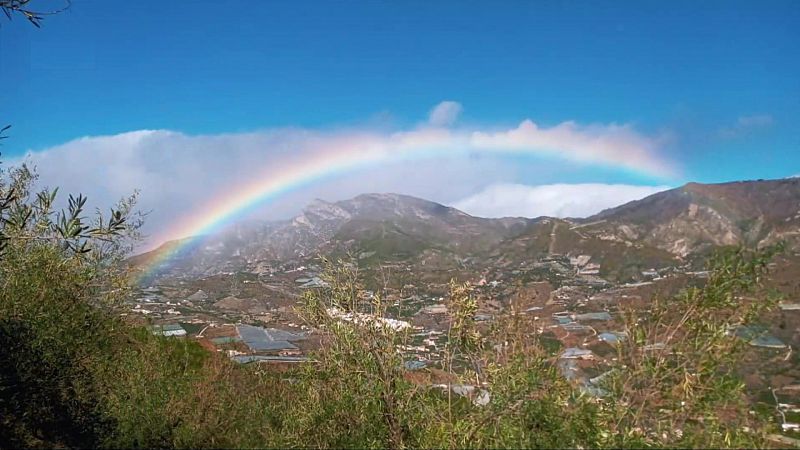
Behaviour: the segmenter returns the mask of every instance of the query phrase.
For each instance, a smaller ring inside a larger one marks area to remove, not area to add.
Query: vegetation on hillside
[[[0,263],[0,437],[5,446],[130,447],[533,447],[760,446],[767,427],[758,417],[746,413],[742,385],[732,370],[741,354],[742,343],[727,332],[731,326],[752,322],[772,301],[759,290],[770,253],[739,250],[718,255],[710,264],[711,276],[705,287],[690,289],[677,298],[656,300],[648,314],[627,313],[629,339],[619,348],[618,361],[602,384],[603,394],[597,398],[563,378],[545,341],[535,334],[535,319],[512,310],[487,333],[480,333],[473,321],[476,306],[468,285],[451,284],[448,302],[453,319],[443,367],[408,372],[400,347],[411,343],[411,330],[384,320],[387,306],[379,293],[367,295],[355,265],[327,262],[328,288],[308,292],[302,307],[303,318],[324,336],[322,348],[312,356],[314,362],[285,372],[266,371],[256,366],[239,366],[189,340],[159,337],[123,321],[115,306],[126,293],[126,274],[120,262],[135,238],[142,218],[134,213],[135,197],[123,200],[107,217],[84,218],[82,197],[71,198],[65,211],[55,212],[56,191],[30,192],[35,176],[24,167],[4,171],[0,185],[0,230],[5,248]],[[657,343],[656,352],[642,349]]]

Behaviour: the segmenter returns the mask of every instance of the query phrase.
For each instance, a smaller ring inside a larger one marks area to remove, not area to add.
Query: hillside
[[[289,221],[237,224],[221,233],[203,238],[162,263],[165,273],[195,275],[207,275],[226,270],[256,269],[259,263],[288,263],[314,258],[320,254],[342,255],[350,253],[383,260],[388,259],[421,257],[426,251],[440,252],[463,257],[487,251],[505,239],[523,231],[531,221],[520,218],[489,219],[474,217],[456,209],[425,200],[399,194],[364,194],[351,199],[333,203],[317,200],[308,205],[299,215]],[[166,243],[156,250],[131,258],[133,265],[142,265],[157,258],[174,247],[176,243]]]
[[[692,183],[613,208],[584,219],[524,218],[479,218],[434,202],[400,194],[365,194],[339,202],[314,201],[293,219],[285,221],[238,224],[221,233],[201,239],[163,263],[165,273],[193,276],[210,275],[224,271],[248,270],[256,272],[265,264],[297,264],[311,260],[320,254],[336,256],[354,255],[368,265],[373,262],[402,261],[414,266],[430,263],[428,267],[444,269],[463,266],[467,260],[475,269],[497,264],[517,264],[547,255],[591,255],[601,266],[601,275],[615,279],[636,278],[641,271],[678,265],[706,255],[712,248],[741,244],[758,247],[784,240],[796,247],[800,233],[800,179],[710,184]],[[131,259],[134,265],[141,265],[171,248],[174,243]]]
[[[391,367],[405,367],[398,375],[422,386],[440,385],[453,378],[442,378],[455,316],[453,293],[462,288],[475,300],[468,315],[482,336],[513,325],[524,339],[537,340],[556,370],[551,372],[592,399],[606,395],[599,382],[605,374],[632,367],[620,362],[620,350],[637,362],[645,350],[658,350],[660,327],[647,328],[634,318],[671,317],[680,328],[684,310],[696,315],[696,321],[717,320],[708,331],[674,352],[690,364],[703,364],[704,358],[739,356],[719,374],[733,371],[743,382],[734,384],[743,407],[758,411],[774,423],[793,423],[794,419],[776,415],[777,401],[793,405],[800,372],[796,355],[800,306],[791,302],[800,290],[797,280],[800,253],[783,252],[768,265],[741,262],[753,254],[743,250],[732,259],[708,258],[710,250],[741,243],[757,247],[799,233],[795,211],[800,195],[795,179],[704,185],[693,183],[581,219],[535,218],[485,219],[423,199],[394,194],[367,194],[339,202],[315,201],[290,221],[239,224],[217,235],[195,240],[168,263],[162,277],[148,280],[127,303],[127,314],[144,321],[182,329],[189,337],[243,365],[255,365],[277,371],[292,370],[279,364],[301,363],[324,352],[327,332],[311,331],[302,306],[313,296],[344,291],[348,302],[356,291],[359,311],[372,311],[380,304],[382,318],[415,330],[402,347]],[[737,333],[751,345],[741,346],[721,331],[750,310],[768,312]],[[241,327],[260,328],[277,350],[246,342]],[[754,283],[787,296],[779,309],[767,299],[766,291],[730,290]],[[356,275],[361,282],[356,290],[324,289],[337,286],[340,268]],[[655,333],[644,346],[629,340],[631,325]],[[354,263],[326,265],[317,256],[354,257]],[[728,344],[730,351],[696,350],[695,342],[708,342],[708,349]],[[683,391],[686,371],[682,368],[672,375]],[[645,385],[656,379],[644,371],[645,379],[619,386]],[[272,337],[282,335],[309,337],[288,343]],[[663,391],[661,377],[643,399]],[[696,302],[707,300],[709,309],[695,310]],[[133,262],[160,255],[156,251]],[[330,323],[320,329],[339,330]],[[356,340],[359,349],[369,338]],[[726,277],[742,277],[734,284]],[[774,396],[773,388],[787,389]],[[496,380],[487,391],[496,392]]]
[[[679,188],[659,193],[603,212],[583,220],[585,232],[622,242],[639,242],[664,250],[681,257],[702,252],[710,247],[741,244],[760,247],[786,239],[791,246],[797,246],[797,237],[800,226],[800,179],[764,180],[712,184],[689,183]]]

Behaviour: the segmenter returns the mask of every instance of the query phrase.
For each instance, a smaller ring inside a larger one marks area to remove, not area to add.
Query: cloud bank
[[[453,124],[459,117],[463,109],[460,103],[452,101],[443,101],[434,107],[429,114],[429,124],[436,126],[448,126]]]
[[[532,186],[517,184],[495,184],[476,194],[455,202],[453,206],[472,215],[487,217],[531,217],[546,216],[563,218],[568,217],[585,217],[598,213],[603,210],[645,197],[671,188],[667,186],[641,186],[617,184],[582,183],[584,184],[555,184]]]
[[[771,127],[775,121],[770,114],[755,114],[757,115],[740,116],[734,124],[729,126],[723,127],[718,130],[719,136],[725,139],[730,139],[737,138],[755,131],[765,129]]]
[[[607,189],[578,187],[547,198],[543,197],[554,188],[507,185],[502,183],[524,182],[517,170],[520,163],[507,155],[527,155],[591,167],[597,165],[638,173],[650,178],[667,177],[675,171],[660,155],[659,140],[643,135],[627,125],[580,125],[570,121],[544,128],[527,119],[514,127],[451,128],[462,108],[457,102],[443,102],[433,109],[427,123],[411,129],[389,131],[360,128],[331,130],[297,129],[275,129],[246,133],[192,136],[168,130],[141,130],[109,136],[83,137],[52,148],[31,152],[10,164],[27,161],[37,167],[42,185],[61,186],[61,192],[84,192],[95,206],[106,207],[136,189],[141,189],[141,209],[151,211],[145,231],[153,236],[150,245],[165,239],[179,238],[173,224],[188,216],[203,216],[211,205],[222,204],[242,187],[281,175],[289,169],[302,173],[302,167],[310,161],[331,161],[331,172],[303,182],[254,212],[259,218],[289,218],[315,197],[333,201],[366,192],[400,192],[458,206],[475,215],[583,215],[650,193],[656,188],[612,187]],[[359,161],[371,162],[360,167]]]

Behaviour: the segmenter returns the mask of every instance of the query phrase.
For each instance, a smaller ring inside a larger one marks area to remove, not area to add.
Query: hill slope
[[[800,179],[783,179],[779,180],[734,182],[717,184],[689,183],[679,188],[655,194],[646,198],[604,211],[582,221],[589,224],[585,230],[596,235],[604,235],[628,242],[641,242],[683,257],[703,251],[713,246],[742,244],[752,246],[762,246],[786,239],[793,246],[797,244],[797,233],[800,226]]]
[[[800,240],[800,179],[710,184],[692,183],[610,209],[585,219],[521,218],[490,219],[474,217],[456,209],[418,198],[395,194],[366,194],[338,202],[313,201],[296,217],[287,221],[237,224],[224,232],[201,239],[166,262],[163,267],[172,274],[203,275],[236,270],[258,271],[264,265],[297,264],[323,254],[338,256],[348,253],[370,262],[400,260],[412,265],[434,262],[430,267],[457,265],[468,259],[484,265],[522,263],[547,255],[592,255],[595,261],[603,265],[602,275],[614,278],[628,278],[646,269],[679,264],[719,246],[740,244],[762,246],[784,240],[797,249]],[[171,243],[153,252],[133,258],[133,264],[142,264],[168,250]]]

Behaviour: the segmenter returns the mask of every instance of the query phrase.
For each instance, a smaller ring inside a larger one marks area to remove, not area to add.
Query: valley
[[[196,243],[167,258],[158,253],[171,245],[130,259],[134,267],[146,267],[150,261],[161,261],[143,282],[123,314],[142,324],[170,327],[174,333],[200,342],[207,349],[225,353],[237,362],[269,364],[273,369],[310,361],[325,333],[306,325],[296,310],[306,291],[326,288],[323,259],[353,265],[362,281],[361,300],[367,305],[376,294],[389,306],[386,319],[410,330],[413,344],[402,348],[406,369],[430,383],[442,382],[442,360],[451,320],[447,296],[449,280],[468,283],[479,306],[474,318],[480,329],[487,331],[497,322],[512,315],[525,318],[528,334],[539,336],[564,377],[592,396],[604,396],[596,381],[616,357],[618,341],[628,339],[624,310],[647,311],[655,296],[667,299],[690,286],[702,286],[709,274],[702,267],[714,250],[738,245],[759,248],[783,241],[787,249],[772,262],[768,285],[783,295],[778,307],[760,319],[764,330],[744,337],[750,345],[746,362],[740,369],[755,408],[765,409],[788,434],[798,426],[792,408],[800,402],[800,359],[794,351],[800,344],[800,279],[800,179],[704,185],[693,183],[581,219],[537,218],[483,219],[432,202],[396,194],[368,194],[337,203],[315,201],[294,219],[280,222],[237,224],[221,233],[196,239]],[[165,328],[155,328],[153,332],[166,335]]]

